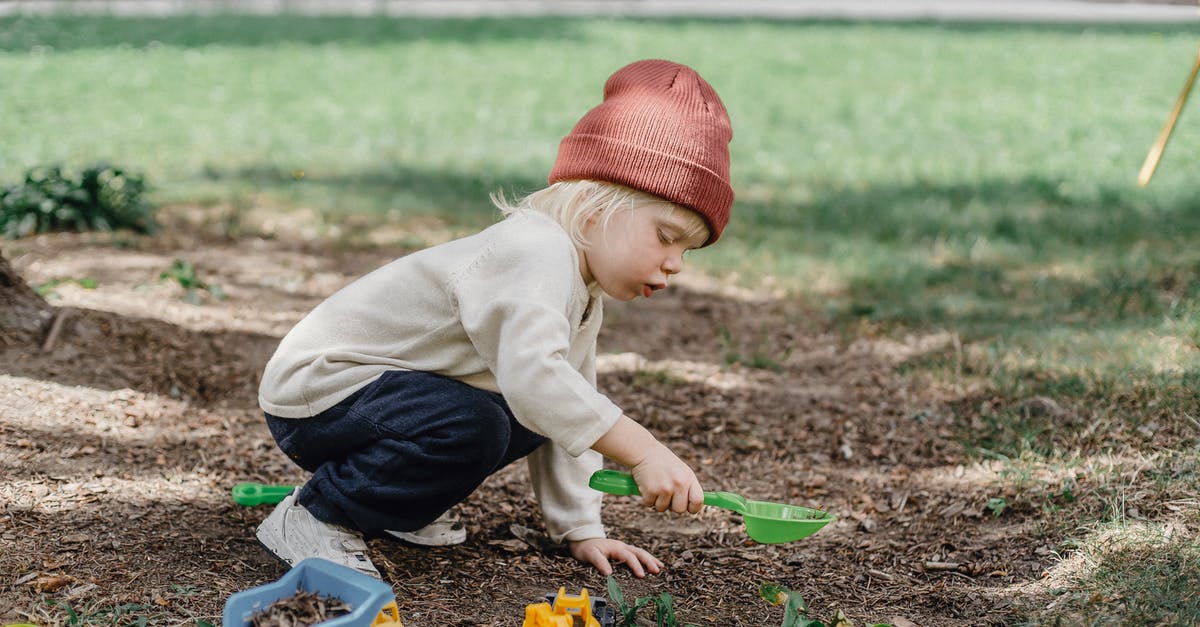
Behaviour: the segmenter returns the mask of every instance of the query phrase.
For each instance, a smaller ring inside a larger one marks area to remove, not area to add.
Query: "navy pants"
[[[421,528],[470,495],[489,475],[530,453],[546,440],[518,423],[502,396],[435,374],[411,371],[390,371],[335,406],[312,418],[292,419],[267,415],[268,427],[282,451],[313,476],[298,493],[298,501],[316,518],[376,536],[383,530],[411,531]]]

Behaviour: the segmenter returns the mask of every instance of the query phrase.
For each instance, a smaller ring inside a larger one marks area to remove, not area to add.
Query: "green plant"
[[[200,279],[193,264],[183,259],[175,259],[171,266],[160,274],[160,280],[173,280],[185,289],[184,301],[193,304],[202,304],[205,291],[217,300],[224,300],[226,296],[222,288],[218,285],[208,283]]]
[[[784,605],[784,617],[780,627],[826,627],[824,622],[808,617],[808,607],[802,596],[797,592],[772,583],[763,582],[759,589],[759,593],[762,598],[773,605]],[[853,622],[848,619],[840,609],[835,614],[834,621],[828,627],[853,627]],[[875,623],[868,627],[891,627],[891,625],[884,623]]]
[[[808,607],[802,596],[798,593],[784,588],[776,584],[764,583],[760,586],[759,593],[762,598],[773,605],[784,605],[784,616],[781,627],[824,627],[821,622],[807,618]]]
[[[617,613],[618,627],[636,627],[637,613],[643,608],[649,605],[653,605],[655,609],[655,627],[679,627],[675,614],[673,597],[667,593],[661,593],[657,595],[639,597],[631,603],[627,602],[619,584],[612,575],[607,577],[606,584],[610,600]]]
[[[996,517],[1000,516],[1008,507],[1007,499],[1003,497],[993,497],[988,499],[985,505],[988,510]]]
[[[141,232],[151,232],[158,228],[153,216],[153,208],[143,197],[146,188],[143,176],[99,162],[76,173],[57,165],[35,167],[26,171],[23,182],[0,190],[0,228],[6,236],[16,238],[44,232],[70,230],[78,231],[130,229]]]
[[[92,278],[58,278],[39,284],[35,287],[35,291],[43,297],[52,298],[59,296],[54,288],[64,284],[74,283],[85,289],[94,289],[98,286],[98,282]]]
[[[75,627],[83,625],[117,625],[142,627],[149,624],[149,619],[145,616],[134,616],[134,614],[154,609],[153,607],[145,604],[127,603],[109,607],[103,607],[82,613],[76,610],[68,601],[49,600],[45,602],[49,607],[59,606],[66,613],[67,619],[64,624],[70,627]]]

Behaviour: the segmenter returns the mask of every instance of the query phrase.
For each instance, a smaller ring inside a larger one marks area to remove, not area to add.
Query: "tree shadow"
[[[1186,193],[1163,198],[1134,193],[1128,188],[1099,184],[1080,189],[1061,178],[1033,175],[1016,178],[998,177],[955,183],[926,180],[832,187],[816,184],[809,186],[810,202],[794,203],[739,199],[735,208],[740,227],[753,236],[790,230],[824,240],[830,237],[862,238],[881,243],[917,243],[939,239],[959,240],[977,238],[1026,245],[1040,251],[1059,243],[1077,246],[1100,244],[1121,246],[1147,238],[1174,238],[1185,232],[1200,230],[1200,212],[1195,211],[1195,199]]]
[[[232,331],[213,332],[192,330],[159,320],[128,316],[92,309],[62,308],[57,311],[65,316],[61,332],[52,350],[42,350],[42,341],[5,346],[0,352],[0,373],[75,386],[85,386],[105,390],[129,389],[187,401],[200,407],[255,407],[261,370],[280,339],[260,334]]]
[[[352,211],[371,214],[398,213],[408,216],[429,215],[431,206],[437,209],[434,213],[465,225],[483,227],[499,216],[489,197],[492,193],[501,192],[511,197],[517,197],[544,187],[547,180],[524,173],[503,173],[485,169],[474,171],[452,171],[400,162],[384,162],[370,169],[347,172],[306,172],[298,180],[293,171],[270,164],[255,165],[230,169],[210,167],[205,170],[205,177],[231,186],[259,190],[273,190],[279,193],[343,199],[354,198]],[[327,209],[331,213],[342,213],[337,209]]]
[[[375,46],[417,41],[475,43],[487,41],[577,40],[585,35],[569,20],[546,18],[512,20],[483,18],[471,19],[431,19],[379,16],[340,16],[211,14],[156,17],[99,15],[68,15],[12,17],[0,18],[0,51],[21,51],[42,48],[64,51],[114,47],[143,48],[157,46],[196,48],[215,45],[249,47],[285,45],[322,45],[331,44]]]
[[[0,17],[0,51],[25,51],[42,48],[64,51],[120,46],[138,48],[163,45],[189,49],[217,45],[256,47],[284,44],[313,45],[338,44],[373,46],[416,41],[471,43],[486,41],[578,41],[586,32],[577,26],[593,19],[649,21],[682,26],[690,24],[756,24],[793,30],[798,27],[835,28],[881,27],[911,30],[937,30],[969,33],[1019,31],[1107,34],[1194,34],[1193,24],[1098,24],[1054,23],[1034,24],[998,21],[887,20],[645,17],[514,17],[442,18],[377,15],[364,16],[279,14],[266,16],[223,13],[170,16],[58,15]]]

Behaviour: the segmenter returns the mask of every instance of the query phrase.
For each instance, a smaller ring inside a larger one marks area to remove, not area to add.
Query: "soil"
[[[345,245],[345,240],[295,235],[233,238],[191,227],[168,229],[158,236],[56,234],[3,243],[3,254],[31,286],[59,280],[48,298],[62,329],[47,350],[43,336],[4,335],[0,349],[0,622],[128,624],[217,624],[229,594],[277,580],[286,570],[255,543],[254,530],[270,506],[237,507],[228,494],[236,482],[301,483],[306,476],[275,448],[256,406],[257,378],[279,339],[301,316],[340,286],[406,252],[396,243]],[[612,536],[643,546],[667,563],[664,573],[641,580],[620,569],[616,577],[628,598],[669,593],[682,625],[778,625],[783,611],[759,598],[760,583],[777,583],[803,594],[814,617],[830,621],[839,609],[856,624],[945,625],[1006,623],[1030,603],[1049,600],[1040,582],[1055,564],[1058,533],[1041,511],[1011,511],[997,518],[985,506],[995,493],[988,469],[964,455],[949,405],[958,400],[949,391],[902,374],[898,366],[915,357],[948,350],[954,339],[944,334],[900,338],[830,329],[815,312],[779,295],[747,291],[711,278],[694,277],[648,300],[607,304],[599,386],[696,468],[705,487],[828,510],[839,519],[806,540],[765,546],[748,540],[736,515],[712,507],[695,516],[657,514],[629,498],[607,497],[603,518]],[[461,506],[471,536],[464,545],[428,550],[372,539],[371,556],[393,588],[405,626],[521,625],[525,606],[560,588],[606,596],[605,578],[545,541],[524,465],[518,462],[497,474]],[[185,301],[182,287],[159,276],[179,257],[194,263],[201,278],[228,294],[223,301],[203,292],[197,305]],[[94,289],[71,279],[94,278]]]

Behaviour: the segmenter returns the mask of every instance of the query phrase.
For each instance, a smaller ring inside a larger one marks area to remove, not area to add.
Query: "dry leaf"
[[[33,583],[34,589],[39,592],[55,592],[75,581],[73,577],[62,575],[44,575],[37,578]]]

